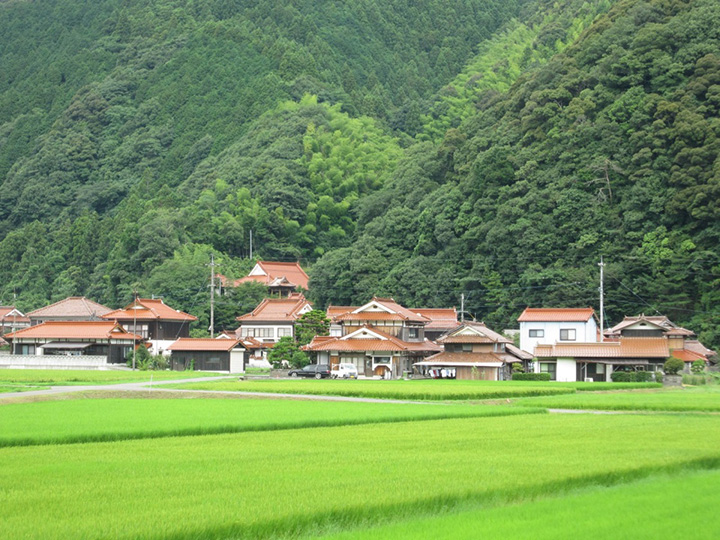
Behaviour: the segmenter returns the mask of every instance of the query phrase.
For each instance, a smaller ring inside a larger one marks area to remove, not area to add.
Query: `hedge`
[[[538,381],[551,381],[550,373],[512,373],[512,380]]]
[[[630,372],[620,371],[616,371],[611,374],[611,378],[613,382],[652,382],[654,379],[653,373],[646,371],[638,371]]]

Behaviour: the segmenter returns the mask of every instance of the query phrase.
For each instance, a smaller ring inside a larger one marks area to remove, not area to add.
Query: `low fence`
[[[107,356],[102,355],[84,356],[50,355],[13,355],[5,353],[0,355],[0,368],[25,369],[93,369],[97,370],[104,369],[110,369],[113,367],[107,363]]]

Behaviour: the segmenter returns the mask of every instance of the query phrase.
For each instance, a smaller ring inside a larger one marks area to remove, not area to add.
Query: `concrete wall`
[[[575,360],[569,359],[558,359],[557,362],[556,380],[560,382],[572,382],[576,381],[577,373],[576,368],[576,364]]]
[[[534,347],[540,344],[569,343],[584,343],[597,342],[597,325],[594,318],[592,318],[586,322],[520,322],[520,348],[525,351],[530,353],[534,353]],[[560,329],[576,329],[576,337],[574,341],[560,341]],[[544,334],[542,338],[530,337],[530,330],[542,330]]]
[[[0,368],[25,369],[110,369],[112,366],[108,364],[106,356],[86,356],[80,355],[76,356],[54,355],[20,355],[0,354]]]

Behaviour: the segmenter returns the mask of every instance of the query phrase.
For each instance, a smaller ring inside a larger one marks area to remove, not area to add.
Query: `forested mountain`
[[[659,311],[695,329],[711,344],[720,345],[718,300],[720,296],[720,159],[720,5],[713,0],[521,1],[257,2],[148,0],[139,2],[62,0],[0,3],[0,270],[1,300],[29,309],[70,294],[87,294],[112,306],[127,302],[134,286],[143,294],[160,294],[206,320],[209,252],[215,251],[226,274],[239,275],[249,267],[247,239],[252,228],[258,257],[301,261],[310,268],[312,296],[320,304],[361,302],[373,294],[389,294],[406,305],[450,306],[465,292],[469,311],[494,326],[509,326],[524,306],[597,305],[598,259],[606,258],[607,317]],[[259,291],[246,291],[223,300],[221,324],[230,323],[233,312],[253,302]]]

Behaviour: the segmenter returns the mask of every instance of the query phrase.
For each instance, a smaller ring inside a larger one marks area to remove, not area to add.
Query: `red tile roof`
[[[698,353],[685,349],[679,349],[671,351],[672,357],[682,360],[685,362],[693,362],[697,360],[701,360],[706,361],[707,359],[702,355]]]
[[[348,311],[341,313],[337,313],[337,308],[332,306],[328,308],[328,313],[332,311],[336,313],[333,317],[334,322],[346,321],[394,320],[423,323],[427,323],[431,320],[420,314],[414,312],[400,305],[391,298],[382,298],[374,297],[371,301],[362,306],[348,309]],[[377,306],[381,309],[374,309],[373,306]]]
[[[553,345],[539,345],[535,347],[534,355],[539,358],[663,358],[668,358],[670,354],[667,338],[663,337],[654,338],[635,337],[631,338],[623,338],[618,341],[594,343],[557,343]]]
[[[36,319],[49,317],[56,318],[68,317],[71,318],[99,318],[112,310],[108,307],[93,301],[85,297],[69,297],[52,304],[27,313],[27,317]]]
[[[301,316],[301,311],[307,306],[312,307],[302,294],[296,294],[286,298],[271,298],[265,299],[250,313],[237,317],[236,320],[244,322],[262,321],[263,322],[293,322]]]
[[[227,339],[195,338],[180,338],[167,348],[171,351],[230,351],[240,342],[239,340]]]
[[[438,343],[512,343],[512,341],[504,336],[490,329],[483,322],[466,322],[461,325],[450,332],[449,334],[438,339]],[[467,329],[471,329],[471,333],[461,333]]]
[[[518,318],[518,322],[584,322],[589,320],[594,314],[594,310],[590,308],[534,308],[527,307]]]
[[[304,349],[310,351],[337,351],[341,352],[356,351],[375,351],[416,352],[420,353],[427,352],[438,352],[442,350],[440,346],[428,341],[420,342],[407,342],[370,326],[365,326],[346,336],[340,337],[316,336]],[[379,337],[362,338],[353,336],[364,335],[362,333],[373,334]]]
[[[259,261],[254,269],[259,267],[266,275],[249,275],[239,279],[234,282],[234,286],[247,282],[257,282],[276,286],[280,285],[301,287],[308,290],[309,277],[301,267],[299,263]]]
[[[172,308],[165,304],[162,299],[146,299],[140,298],[135,301],[124,308],[112,311],[103,315],[102,319],[126,321],[137,320],[139,321],[148,320],[192,321],[197,320],[197,317]]]
[[[14,307],[16,306],[0,306],[0,326],[6,322],[11,323],[30,323],[30,319]],[[12,315],[13,312],[16,315]]]
[[[4,337],[11,339],[21,338],[36,339],[125,339],[143,341],[142,337],[128,332],[120,325],[113,321],[49,321],[8,334]]]
[[[457,312],[455,308],[413,308],[410,310],[430,320],[425,326],[425,330],[448,330],[454,328],[458,325]]]

